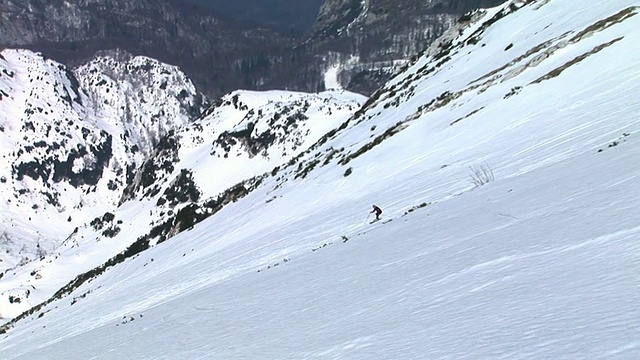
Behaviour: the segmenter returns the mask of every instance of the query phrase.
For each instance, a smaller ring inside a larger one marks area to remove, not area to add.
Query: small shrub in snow
[[[479,187],[495,180],[494,175],[492,169],[486,162],[482,164],[475,166],[470,166],[470,170],[469,181],[477,187]]]

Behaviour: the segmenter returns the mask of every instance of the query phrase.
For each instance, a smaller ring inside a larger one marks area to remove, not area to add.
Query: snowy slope
[[[8,327],[0,342],[0,350],[6,358],[114,359],[123,358],[293,359],[334,358],[363,359],[479,359],[635,359],[640,357],[639,309],[640,233],[640,136],[640,53],[634,50],[640,40],[640,9],[634,0],[586,1],[515,1],[474,15],[466,26],[461,25],[378,92],[349,119],[290,164],[265,177],[255,189],[184,232],[127,260]],[[368,224],[367,213],[374,202],[384,210],[380,223]],[[192,173],[214,177],[216,169],[194,165]],[[472,169],[485,169],[492,179]]]

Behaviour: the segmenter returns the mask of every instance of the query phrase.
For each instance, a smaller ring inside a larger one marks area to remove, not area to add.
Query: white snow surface
[[[487,11],[454,38],[446,55],[431,50],[383,88],[339,131],[320,142],[297,163],[264,180],[261,186],[196,226],[130,259],[14,324],[0,338],[2,359],[562,359],[640,359],[640,100],[640,8],[635,0],[514,1]],[[495,179],[479,186],[472,181],[473,169],[489,169]],[[216,168],[193,165],[194,175],[215,177]],[[370,224],[373,203],[383,208],[382,221]],[[320,163],[303,177],[294,178],[299,169],[320,159]],[[507,16],[486,22],[498,14]]]

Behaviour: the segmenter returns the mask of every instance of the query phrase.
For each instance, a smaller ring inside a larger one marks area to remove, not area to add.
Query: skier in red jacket
[[[373,206],[373,210],[369,213],[375,213],[376,217],[376,220],[379,220],[379,217],[382,212],[382,211],[378,206],[374,205]]]

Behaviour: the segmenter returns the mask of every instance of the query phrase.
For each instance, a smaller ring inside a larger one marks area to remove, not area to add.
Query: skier
[[[373,206],[373,210],[369,213],[375,213],[376,217],[376,221],[379,220],[379,217],[382,212],[382,211],[378,206],[374,205]]]

